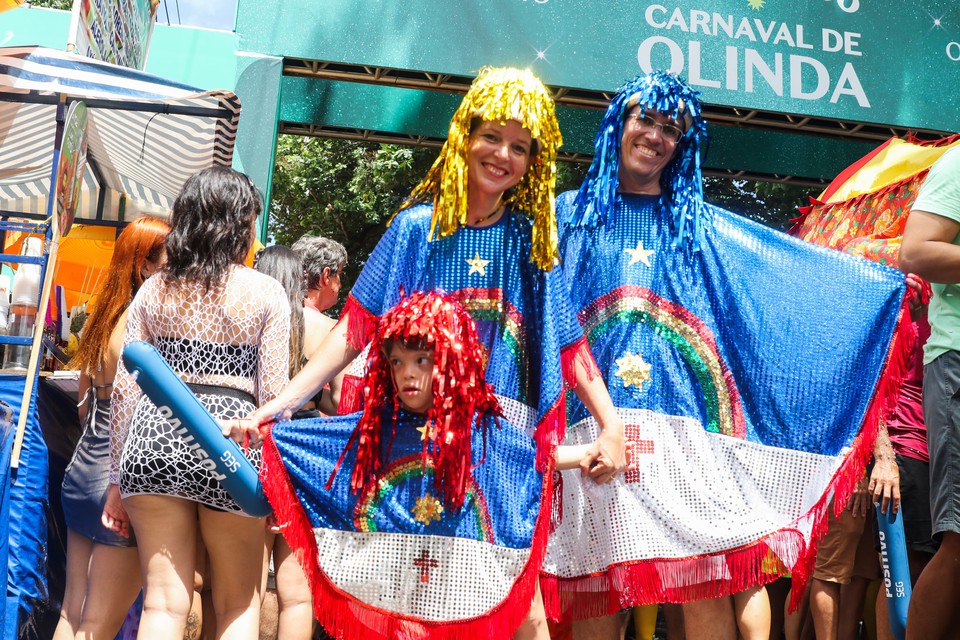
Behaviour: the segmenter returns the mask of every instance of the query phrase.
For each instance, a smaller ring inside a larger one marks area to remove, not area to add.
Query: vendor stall
[[[49,316],[66,321],[66,310],[86,300],[97,285],[97,273],[109,260],[112,237],[124,223],[144,213],[165,214],[188,176],[211,165],[231,163],[240,108],[236,95],[227,91],[208,92],[143,73],[54,50],[32,47],[0,48],[0,229],[3,233],[4,255],[0,261],[13,267],[40,268],[39,283],[32,305],[39,310],[35,329],[28,335],[0,335],[0,345],[31,348],[27,370],[0,372],[0,424],[0,531],[0,560],[7,568],[6,603],[0,607],[0,627],[4,638],[42,636],[33,611],[57,611],[60,597],[47,591],[48,530],[50,495],[58,495],[60,486],[49,486],[48,477],[61,477],[62,456],[48,463],[48,449],[44,434],[50,439],[63,430],[38,423],[36,385],[50,293],[58,283],[68,292]],[[86,110],[79,136],[83,143],[68,150],[63,139],[70,137],[69,115]],[[40,255],[20,255],[24,237],[42,237]],[[94,231],[88,226],[71,228],[73,223],[110,228]],[[82,242],[93,242],[98,251],[84,250]],[[57,260],[62,234],[64,247],[64,260]],[[70,176],[65,164],[69,159],[77,175]]]

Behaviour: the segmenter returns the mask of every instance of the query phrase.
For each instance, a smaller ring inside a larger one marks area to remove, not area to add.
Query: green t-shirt
[[[954,148],[947,152],[934,164],[922,186],[912,209],[938,215],[960,222],[960,148]],[[933,296],[930,303],[928,314],[931,327],[931,334],[924,348],[924,364],[930,363],[940,355],[948,351],[960,351],[960,284],[932,284]],[[960,234],[953,239],[953,244],[960,245]]]

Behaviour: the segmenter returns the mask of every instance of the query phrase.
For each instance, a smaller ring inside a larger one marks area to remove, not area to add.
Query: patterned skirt
[[[121,460],[120,490],[123,497],[146,494],[175,496],[192,500],[215,509],[242,514],[242,510],[204,465],[205,460],[196,452],[195,445],[179,434],[158,411],[156,406],[144,395],[136,407]],[[198,399],[215,419],[222,420],[245,417],[256,409],[252,395],[235,389],[216,386],[189,384]],[[260,465],[260,449],[246,450],[246,455],[258,470]]]

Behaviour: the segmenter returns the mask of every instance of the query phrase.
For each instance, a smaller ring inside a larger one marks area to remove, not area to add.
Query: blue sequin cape
[[[677,246],[671,222],[657,216],[656,197],[623,195],[599,228],[567,225],[575,192],[558,198],[563,270],[578,317],[613,400],[625,420],[628,440],[638,441],[638,468],[610,490],[589,492],[564,475],[564,521],[552,537],[545,566],[544,595],[550,615],[593,616],[635,604],[717,597],[771,580],[791,569],[802,579],[808,575],[830,495],[836,492],[842,502],[862,473],[877,426],[877,406],[904,290],[903,274],[864,260],[805,243],[715,207],[708,207],[710,220],[698,249],[685,242]],[[591,441],[597,430],[578,401],[571,396],[567,442]],[[583,537],[595,540],[584,554]]]

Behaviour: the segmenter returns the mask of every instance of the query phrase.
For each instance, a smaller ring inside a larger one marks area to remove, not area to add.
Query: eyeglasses
[[[678,143],[684,134],[684,130],[671,123],[659,123],[651,114],[644,112],[629,113],[627,117],[634,120],[636,126],[643,129],[651,129],[659,127],[663,138],[673,143]]]

